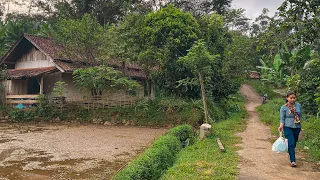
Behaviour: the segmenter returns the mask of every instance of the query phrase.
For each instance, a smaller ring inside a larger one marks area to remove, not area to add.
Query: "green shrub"
[[[267,94],[269,99],[271,99],[276,98],[281,96],[277,94],[277,93],[273,91],[273,87],[272,86],[267,84],[267,83],[260,80],[248,80],[246,83],[250,84],[258,93],[260,96],[264,96],[262,95]]]
[[[226,120],[220,121],[214,124],[212,129],[213,133],[204,140],[198,141],[179,152],[177,159],[173,166],[169,168],[167,172],[160,178],[163,180],[189,179],[191,180],[216,179],[236,179],[239,170],[237,166],[240,160],[239,156],[236,151],[240,149],[235,145],[241,143],[241,138],[236,136],[234,132],[239,132],[244,130],[246,126],[245,120],[247,115],[242,103],[240,106],[240,112],[234,113],[231,117]],[[215,138],[220,138],[226,148],[226,153],[221,153]]]
[[[54,108],[51,104],[50,106],[49,101],[44,95],[40,95],[37,99],[39,102],[39,104],[37,108],[36,107],[36,112],[37,116],[45,118],[55,118],[57,113],[56,112],[56,108]]]
[[[303,122],[302,123],[305,134],[305,138],[304,141],[301,142],[301,148],[304,148],[304,146],[308,147],[309,150],[306,150],[309,152],[310,156],[310,160],[315,161],[320,161],[320,132],[319,134],[320,126],[319,119],[316,119],[315,117],[307,119]]]
[[[15,122],[28,122],[33,121],[35,117],[35,113],[34,109],[26,109],[22,110],[18,109],[12,109],[9,113],[10,118]]]
[[[6,106],[0,106],[0,115],[4,116],[8,115],[9,111],[10,111],[8,107]]]
[[[172,135],[178,138],[181,143],[182,141],[182,143],[187,141],[188,139],[190,143],[193,144],[195,139],[195,134],[194,136],[193,128],[189,125],[182,125],[177,127],[176,127],[170,130],[169,130],[168,134],[171,135]]]
[[[172,166],[175,161],[176,157],[178,153],[182,148],[182,144],[188,139],[193,139],[194,137],[193,130],[191,126],[186,125],[182,125],[172,129],[166,134],[157,139],[150,148],[149,147],[146,151],[133,161],[124,169],[117,174],[114,178],[116,180],[126,180],[147,179],[149,180],[158,179],[165,173],[168,168]]]

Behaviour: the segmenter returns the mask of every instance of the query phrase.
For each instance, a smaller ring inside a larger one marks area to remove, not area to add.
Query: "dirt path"
[[[249,117],[247,127],[245,131],[239,134],[242,138],[243,143],[240,145],[244,148],[238,152],[241,157],[241,163],[239,164],[240,170],[239,180],[276,180],[283,179],[292,180],[301,179],[305,180],[320,179],[320,174],[319,169],[315,167],[310,163],[303,161],[301,156],[297,156],[298,168],[293,168],[289,166],[289,159],[287,154],[279,154],[271,151],[272,144],[270,142],[271,135],[270,133],[270,129],[259,121],[259,118],[255,108],[261,104],[261,98],[257,93],[253,91],[251,87],[247,85],[243,85],[241,89],[241,93],[247,98],[246,108],[249,113]]]
[[[159,129],[132,127],[98,126],[90,125],[24,125],[0,124],[0,180],[38,180],[57,179],[61,180],[68,179],[110,179],[118,169],[131,160],[148,145],[153,142],[155,138],[167,131],[166,129]]]

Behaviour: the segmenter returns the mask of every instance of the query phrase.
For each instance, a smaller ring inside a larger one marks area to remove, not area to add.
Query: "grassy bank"
[[[236,179],[238,174],[238,170],[237,165],[240,159],[236,152],[240,148],[235,145],[241,142],[241,139],[233,134],[244,130],[246,126],[245,119],[247,115],[242,102],[238,102],[238,105],[241,106],[241,111],[232,115],[231,117],[226,120],[220,121],[214,124],[213,125],[213,134],[206,139],[201,141],[197,141],[194,145],[188,147],[180,152],[177,160],[173,167],[169,168],[167,172],[162,178],[163,180],[180,179],[190,179],[194,180],[199,179]],[[221,153],[215,138],[220,138],[222,142],[226,149],[226,153]]]
[[[250,85],[257,91],[260,96],[264,96],[262,95],[267,94],[269,99],[279,98],[281,96],[272,90],[274,89],[267,84],[258,79],[256,80],[252,79],[254,80],[248,80],[244,83],[246,83]]]
[[[58,117],[63,121],[87,123],[103,123],[108,121],[116,125],[121,125],[128,124],[142,126],[175,126],[181,124],[189,124],[196,127],[202,124],[204,118],[203,113],[202,100],[188,100],[169,98],[168,99],[144,100],[138,101],[136,105],[128,107],[118,107],[103,109],[86,109],[82,106],[68,106],[60,111],[60,107],[54,107],[44,101],[37,107],[21,110],[10,108],[0,108],[0,115],[8,116],[15,122],[50,122]],[[209,113],[213,121],[219,121],[224,119],[236,112],[240,110],[238,106],[234,101],[240,99],[239,95],[233,95],[229,101],[224,101],[217,103],[208,102]]]
[[[304,140],[299,142],[298,145],[298,149],[307,153],[308,155],[308,159],[311,161],[320,161],[320,124],[320,120],[315,118],[316,117],[309,117],[311,118],[306,118],[302,120],[302,127],[305,133],[305,138]],[[259,112],[261,121],[271,126],[272,134],[278,136],[278,132],[277,128],[279,127],[279,123],[280,113],[279,111],[281,106],[284,104],[284,100],[280,98],[278,98],[268,102],[268,103],[257,108],[258,112]]]
[[[124,180],[147,179],[159,179],[164,172],[175,162],[176,156],[180,150],[184,147],[186,142],[193,143],[195,138],[194,134],[193,129],[190,125],[182,125],[176,127],[172,129],[166,134],[160,137],[144,152],[141,155],[131,162],[112,179],[117,180]]]

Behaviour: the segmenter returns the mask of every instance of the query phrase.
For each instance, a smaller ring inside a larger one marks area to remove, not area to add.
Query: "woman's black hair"
[[[296,97],[296,93],[294,92],[288,92],[286,95],[286,97],[287,99],[290,95],[295,95]],[[286,103],[289,101],[286,99]]]

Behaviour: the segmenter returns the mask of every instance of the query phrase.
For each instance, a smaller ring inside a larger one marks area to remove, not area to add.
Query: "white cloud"
[[[263,8],[268,8],[270,11],[269,15],[272,16],[273,16],[284,0],[233,0],[232,6],[237,8],[241,8],[246,9],[246,15],[253,20],[258,16],[261,14]]]

